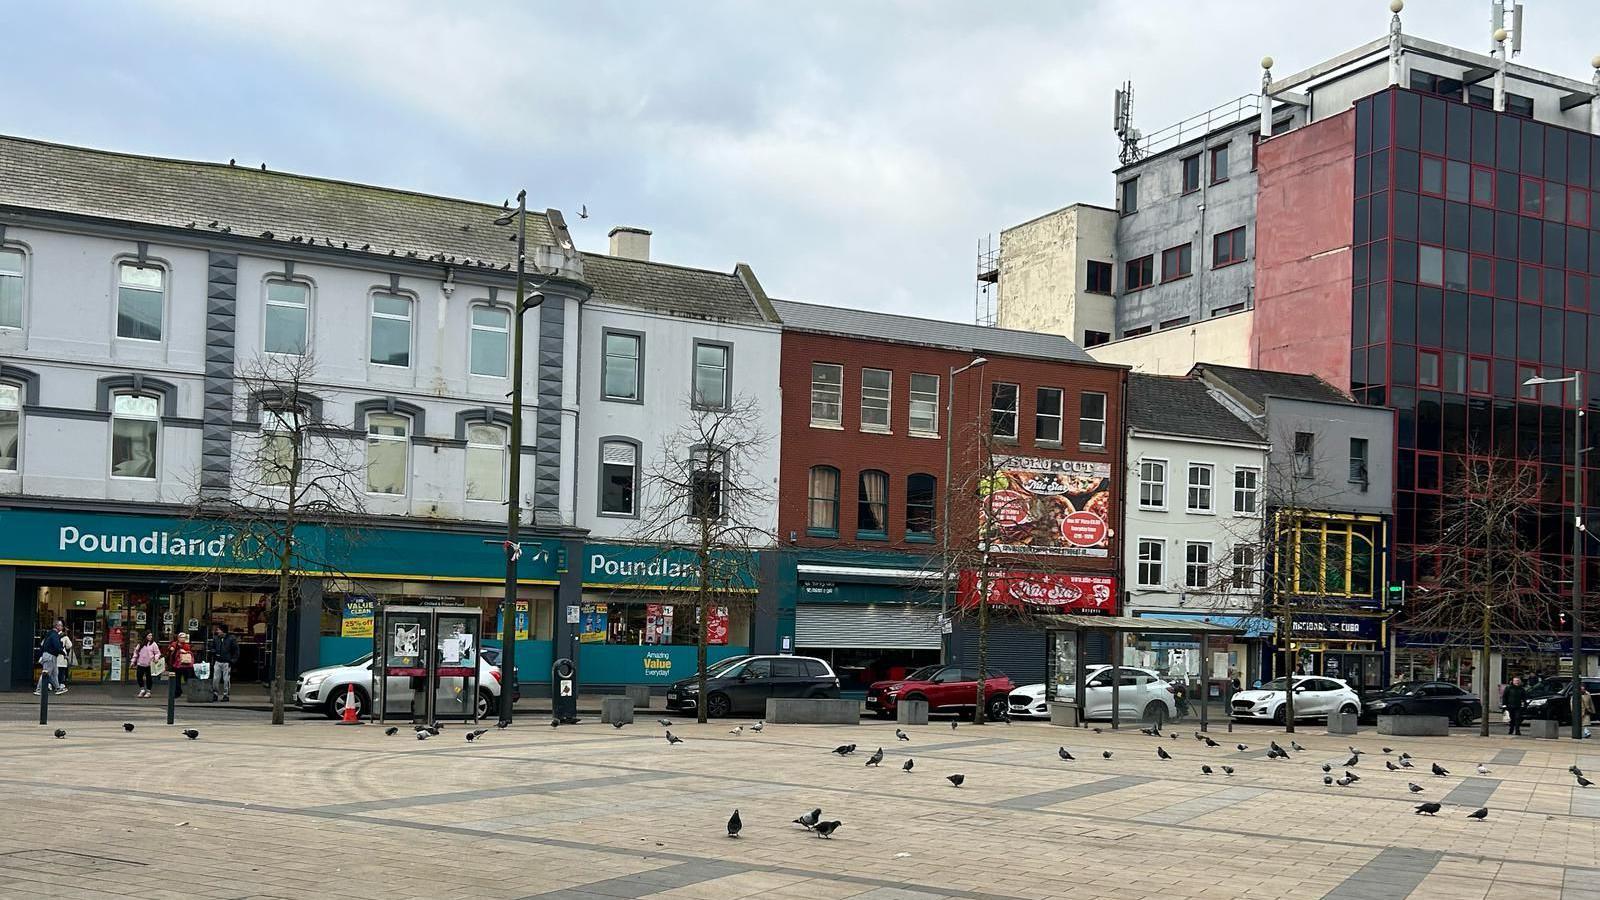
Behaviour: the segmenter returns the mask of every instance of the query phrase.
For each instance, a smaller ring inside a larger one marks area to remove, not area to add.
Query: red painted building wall
[[[1256,235],[1256,303],[1253,356],[1255,365],[1263,369],[1318,375],[1342,389],[1350,389],[1351,315],[1351,258],[1354,157],[1354,110],[1261,142],[1258,153],[1259,188]]]

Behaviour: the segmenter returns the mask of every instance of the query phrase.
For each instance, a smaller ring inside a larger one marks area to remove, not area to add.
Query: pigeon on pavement
[[[619,730],[623,728],[627,723],[623,722],[619,720],[618,722],[612,722],[614,729]]]
[[[1074,761],[1075,759],[1071,753],[1063,746],[1058,747],[1058,757],[1064,761]]]
[[[1448,776],[1449,772],[1437,763],[1432,763],[1431,768],[1432,774],[1441,777]]]
[[[1291,739],[1291,749],[1298,752],[1306,750],[1305,748],[1296,742]]]
[[[1399,764],[1401,768],[1413,768],[1414,766],[1409,757],[1401,756]]]
[[[752,726],[750,730],[754,733],[761,733],[765,728],[764,721],[759,721]]]
[[[197,739],[200,733],[197,729],[190,728],[182,731],[183,736],[192,741]]]
[[[1331,775],[1324,775],[1323,780],[1323,784],[1326,786],[1333,785],[1333,780]]]
[[[1419,793],[1425,791],[1422,787],[1413,782],[1408,782],[1408,790],[1412,793]]]
[[[1231,777],[1234,773],[1235,770],[1231,766],[1223,765],[1221,768],[1226,775]]]
[[[1207,747],[1214,748],[1220,746],[1216,741],[1206,736],[1203,740]]]
[[[835,748],[832,752],[842,757],[853,753],[856,749],[856,744],[847,744]]]
[[[1489,775],[1490,771],[1484,764],[1480,763],[1475,767],[1478,775]]]
[[[896,728],[895,735],[898,741],[909,741],[910,738],[902,729]]]
[[[1400,767],[1395,765],[1392,761],[1385,760],[1385,765],[1386,769],[1390,771],[1398,771]]]
[[[659,725],[669,728],[674,724],[668,719],[663,718],[657,720]]]
[[[467,742],[472,742],[487,733],[487,729],[477,729],[468,733],[464,736]]]
[[[1473,819],[1481,821],[1486,820],[1488,813],[1487,807],[1480,807],[1480,808],[1466,815],[1469,819]]]
[[[880,747],[866,762],[866,767],[878,767],[881,763],[884,757],[883,749]]]
[[[415,732],[416,737],[418,741],[425,741],[430,737],[430,733],[424,729],[420,729]]]
[[[964,774],[953,774],[946,777],[947,779],[954,787],[960,788],[964,782]]]
[[[1203,775],[1210,775],[1214,774],[1212,768],[1208,765],[1201,765],[1201,771]]]
[[[683,739],[672,734],[669,729],[665,734],[665,738],[670,745],[683,742]]]
[[[908,758],[902,766],[902,770],[909,773],[913,770],[914,764],[914,759]]]
[[[397,734],[400,729],[396,726],[391,726],[385,730],[385,736],[393,736]]]
[[[1242,743],[1236,744],[1236,749],[1241,752],[1247,751],[1249,749],[1248,746]]]
[[[64,729],[57,728],[53,733],[56,739],[64,739],[68,733]]]
[[[1325,773],[1331,772],[1332,767],[1331,764],[1324,762],[1321,767],[1321,770]]]
[[[735,736],[741,736],[745,727],[741,725],[730,731],[728,733]]]
[[[135,727],[133,723],[123,723],[122,727],[125,732],[130,732],[134,731]]]
[[[1341,787],[1346,787],[1353,783],[1351,779],[1347,778],[1340,778],[1335,781],[1335,785],[1336,784]]]
[[[1441,810],[1442,806],[1437,802],[1425,802],[1415,807],[1414,814],[1423,814],[1432,816]]]
[[[1345,773],[1345,777],[1351,782],[1356,782],[1360,780],[1360,777],[1346,769]]]
[[[1359,762],[1359,754],[1352,754],[1348,760],[1344,764],[1345,767],[1355,767]]]
[[[1164,760],[1168,760],[1172,759],[1171,755],[1166,751],[1164,747],[1158,746],[1157,751],[1158,758]]]
[[[1106,750],[1102,752],[1103,758],[1108,760],[1112,758],[1113,754],[1111,750]]]
[[[793,820],[794,823],[802,826],[810,831],[820,820],[821,812],[821,808],[815,808],[809,813],[803,815]]]
[[[951,730],[956,730],[958,726],[957,721],[953,720],[951,722]]]
[[[730,838],[737,838],[742,827],[742,823],[739,810],[735,809],[727,823],[727,833]]]
[[[1581,770],[1576,764],[1570,766],[1568,771],[1572,774],[1579,777],[1583,776],[1583,772]]]
[[[1392,753],[1392,748],[1386,746],[1381,748],[1383,753],[1386,754]]]
[[[842,823],[836,819],[832,821],[818,822],[813,830],[822,838],[831,838],[832,835]]]
[[[1399,758],[1403,760],[1409,760],[1413,757],[1407,752],[1402,752]]]
[[[1576,776],[1576,784],[1581,788],[1587,788],[1593,785],[1593,782],[1581,775]]]

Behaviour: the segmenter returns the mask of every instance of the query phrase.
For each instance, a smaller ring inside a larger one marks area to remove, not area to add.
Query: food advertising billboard
[[[980,495],[993,550],[998,553],[1091,557],[1108,557],[1114,533],[1111,523],[1111,465],[1106,462],[1011,456],[997,458],[993,476],[980,481]]]

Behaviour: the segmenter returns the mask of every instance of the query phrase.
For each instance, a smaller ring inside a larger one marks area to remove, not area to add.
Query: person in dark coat
[[[1522,683],[1520,676],[1514,676],[1510,684],[1503,689],[1502,698],[1502,706],[1507,711],[1509,718],[1508,735],[1519,735],[1523,719],[1527,695]]]

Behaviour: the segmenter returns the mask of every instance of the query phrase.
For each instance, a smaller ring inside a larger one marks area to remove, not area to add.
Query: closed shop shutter
[[[990,670],[1008,675],[1017,686],[1043,682],[1045,677],[1046,635],[1042,629],[1003,622],[991,621],[988,631],[987,662]],[[978,661],[978,630],[975,622],[966,621],[956,624],[953,645],[954,661],[963,666],[977,667]]]
[[[941,639],[937,608],[897,604],[838,605],[801,604],[796,607],[796,646],[802,648],[927,649],[940,650]]]

